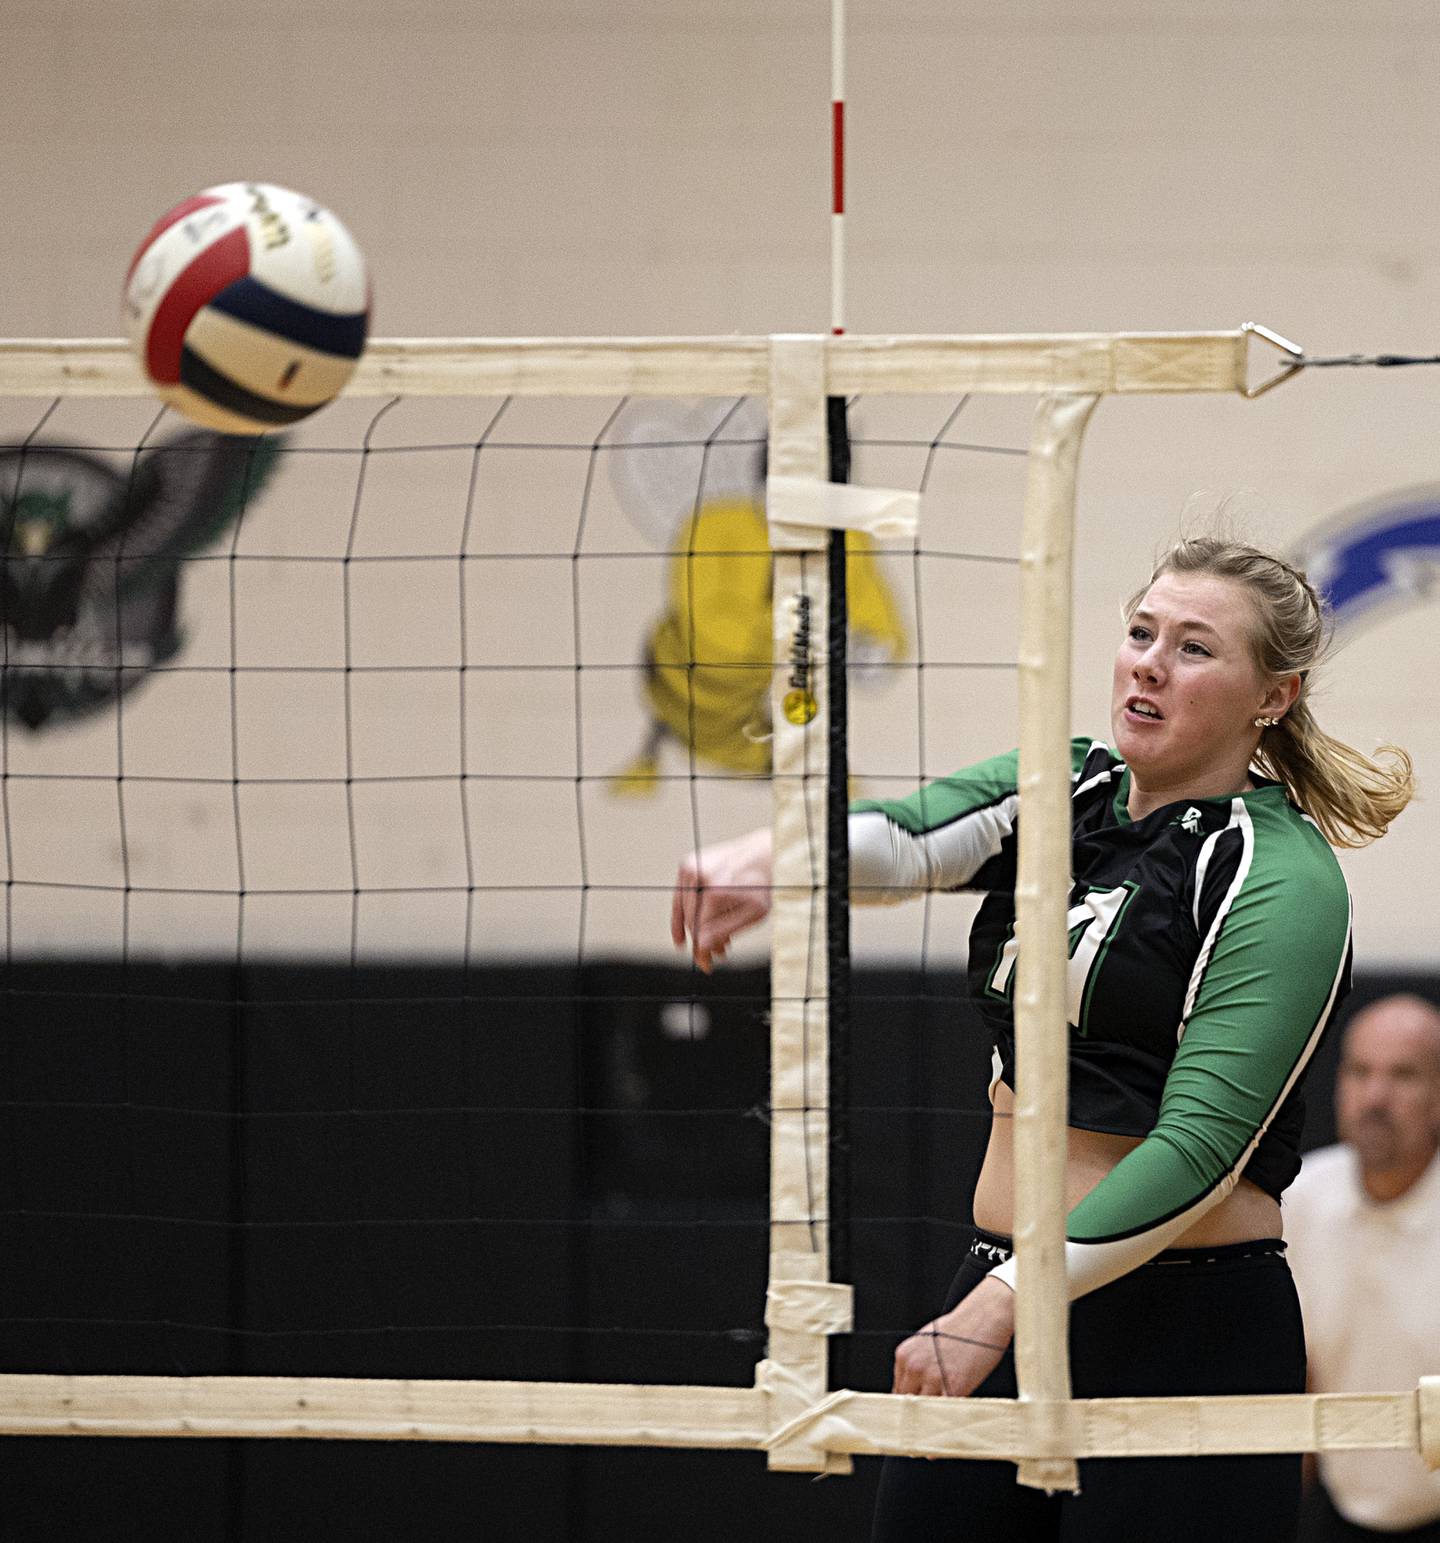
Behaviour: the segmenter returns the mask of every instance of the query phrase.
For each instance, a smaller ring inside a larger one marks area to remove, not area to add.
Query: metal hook
[[[1306,363],[1303,349],[1262,324],[1244,322],[1241,328],[1242,333],[1252,334],[1269,344],[1287,357],[1286,361],[1276,373],[1254,386],[1246,385],[1241,387],[1242,395],[1248,399],[1256,398],[1288,380],[1303,369]]]

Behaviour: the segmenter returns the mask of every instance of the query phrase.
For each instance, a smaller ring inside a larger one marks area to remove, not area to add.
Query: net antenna
[[[1016,1459],[1027,1482],[1063,1489],[1080,1457],[1414,1448],[1440,1465],[1440,1378],[1404,1393],[1074,1401],[1068,1397],[1062,1252],[1066,1046],[1064,1001],[1070,530],[1080,438],[1099,397],[1114,393],[1248,392],[1246,329],[1227,332],[1037,336],[383,341],[371,345],[349,389],[356,396],[762,397],[770,404],[770,521],[777,553],[772,684],[776,882],[769,1352],[750,1387],[295,1377],[143,1377],[15,1373],[0,1376],[0,1433],[308,1437],[743,1448],[766,1451],[775,1466],[813,1471],[842,1468],[854,1453]],[[826,1345],[849,1324],[850,1288],[828,1270],[828,1137],[824,986],[830,657],[825,551],[831,528],[903,531],[915,512],[907,496],[841,485],[828,475],[827,402],[861,393],[1036,395],[1022,551],[1022,793],[1025,809],[1017,906],[1028,939],[1016,1003],[1023,1097],[1016,1110],[1017,1238],[1021,1284],[1018,1401],[897,1397],[827,1387]],[[0,342],[0,394],[57,400],[74,396],[143,397],[147,391],[123,343],[82,341]]]

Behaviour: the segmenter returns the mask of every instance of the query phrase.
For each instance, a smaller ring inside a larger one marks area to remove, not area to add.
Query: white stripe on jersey
[[[1215,917],[1199,951],[1187,988],[1180,1024],[1177,1029],[1177,1044],[1183,1040],[1186,1026],[1221,928],[1248,875],[1254,852],[1254,828],[1242,797],[1238,796],[1231,800],[1231,819],[1225,830],[1238,828],[1241,834],[1242,850],[1235,877]],[[1196,918],[1198,926],[1199,882],[1202,874],[1196,869]]]
[[[1106,768],[1082,784],[1072,787],[1072,801],[1100,783],[1113,781],[1116,775],[1122,773],[1125,769],[1124,763],[1119,763],[1114,766]],[[1109,751],[1109,747],[1098,741],[1092,741],[1087,757],[1097,749]],[[1078,778],[1078,772],[1072,782]]]
[[[1231,828],[1231,823],[1209,836],[1204,843],[1198,857],[1195,870],[1192,915],[1197,934],[1200,928],[1200,902],[1206,875],[1217,841]],[[1187,1001],[1186,1013],[1190,1005]]]

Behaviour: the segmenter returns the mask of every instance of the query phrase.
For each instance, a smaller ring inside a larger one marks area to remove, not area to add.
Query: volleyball
[[[124,285],[124,313],[129,338],[149,382],[168,405],[200,425],[229,434],[255,435],[297,422],[333,399],[344,388],[363,349],[368,328],[370,288],[363,256],[349,231],[331,212],[299,193],[267,183],[239,182],[213,186],[179,203],[158,220],[132,258]]]

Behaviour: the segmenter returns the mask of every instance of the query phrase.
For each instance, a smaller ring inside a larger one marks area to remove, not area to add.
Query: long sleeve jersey
[[[1073,1299],[1125,1273],[1173,1242],[1245,1177],[1276,1198],[1296,1175],[1303,1108],[1297,1085],[1349,985],[1351,904],[1345,880],[1318,827],[1272,782],[1234,796],[1180,801],[1133,821],[1128,815],[1129,771],[1105,744],[1086,739],[1072,743],[1073,886],[1069,898],[1069,1125],[1144,1139],[1070,1212],[1067,1223],[1067,1274]],[[896,900],[926,889],[987,891],[971,931],[968,972],[972,997],[994,1036],[1000,1079],[1014,1089],[1015,886],[1018,758],[1012,751],[940,780],[900,801],[855,803],[850,820],[852,890],[856,900]]]

